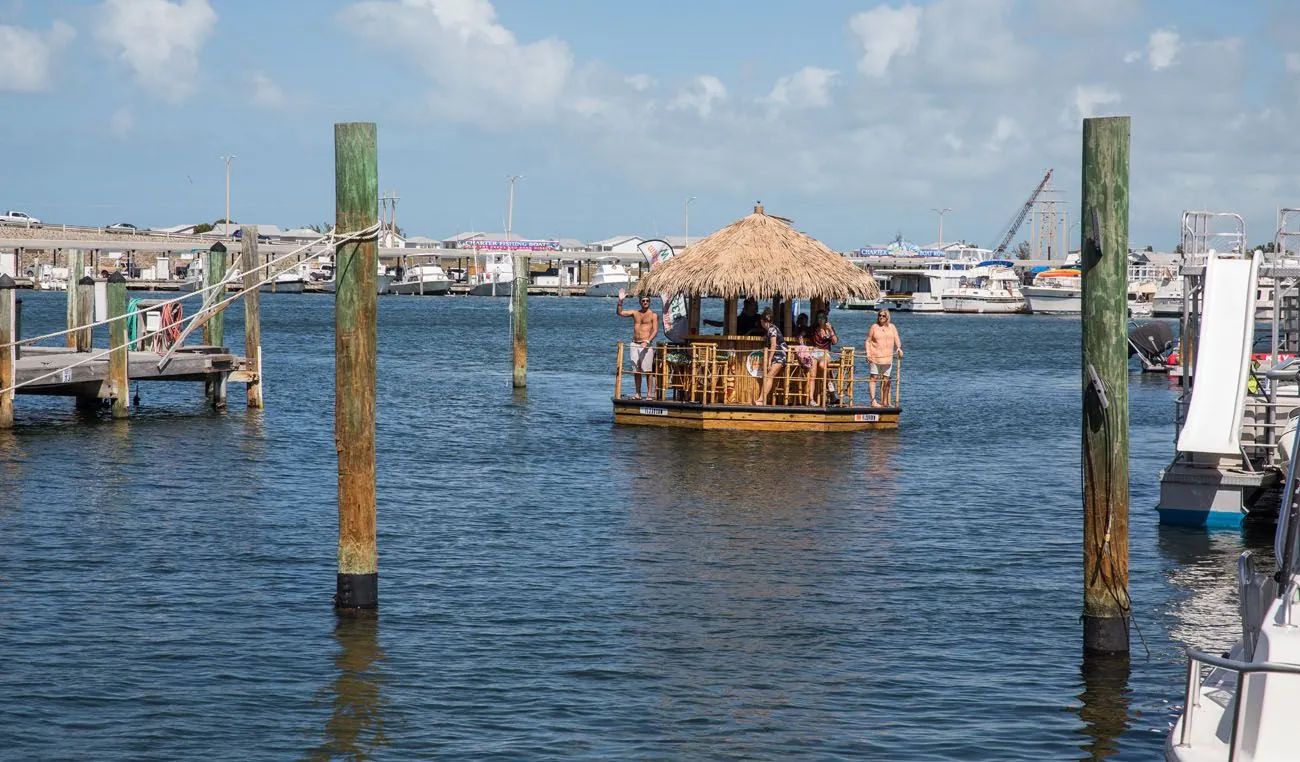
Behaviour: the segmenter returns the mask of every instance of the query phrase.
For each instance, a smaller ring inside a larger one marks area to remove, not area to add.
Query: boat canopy
[[[985,260],[978,263],[977,266],[982,267],[988,266],[991,267],[998,266],[1012,268],[1015,266],[1015,262],[1008,260],[1002,260],[992,259],[990,260]]]

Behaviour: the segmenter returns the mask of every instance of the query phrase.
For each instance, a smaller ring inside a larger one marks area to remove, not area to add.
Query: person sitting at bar
[[[760,393],[755,405],[766,405],[777,374],[781,371],[786,363],[788,349],[784,336],[779,328],[773,322],[771,309],[766,309],[760,314],[759,322],[768,339],[768,347],[771,351],[769,363],[765,369]]]
[[[794,325],[791,338],[795,340],[801,340],[806,341],[811,339],[812,330],[809,324],[809,317],[807,313],[799,313]]]
[[[736,317],[736,335],[746,336],[751,335],[763,335],[763,331],[759,323],[758,306],[758,301],[750,296],[744,300],[741,312]],[[702,320],[705,325],[720,327],[725,327],[724,321]]]

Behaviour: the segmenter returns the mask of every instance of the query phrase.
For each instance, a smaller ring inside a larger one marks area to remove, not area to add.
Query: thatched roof
[[[796,230],[783,218],[766,214],[760,204],[752,214],[696,242],[640,279],[635,289],[639,293],[708,296],[728,298],[750,296],[761,300],[775,297],[841,299],[850,297],[879,298],[879,287],[874,277],[810,236]]]

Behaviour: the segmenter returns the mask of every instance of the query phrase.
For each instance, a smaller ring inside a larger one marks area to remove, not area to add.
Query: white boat
[[[450,292],[451,286],[451,279],[438,264],[425,264],[405,268],[402,279],[393,281],[389,287],[390,293],[408,295],[444,295]]]
[[[1295,610],[1300,604],[1300,513],[1295,486],[1296,467],[1295,418],[1279,438],[1292,446],[1279,448],[1285,458],[1286,483],[1274,543],[1274,557],[1280,570],[1277,575],[1257,572],[1252,553],[1244,552],[1237,563],[1241,638],[1224,656],[1187,648],[1189,663],[1182,713],[1170,732],[1164,749],[1166,762],[1279,762],[1300,757],[1300,727],[1296,722],[1296,708],[1300,706],[1300,613]]]
[[[302,293],[306,284],[306,279],[295,268],[277,273],[273,279],[266,283],[262,283],[259,287],[259,293]],[[265,274],[259,273],[259,280],[265,278]]]
[[[390,285],[393,280],[393,276],[388,274],[384,265],[379,263],[377,273],[377,295],[384,295],[389,293]],[[336,293],[337,285],[336,279],[333,276],[334,270],[332,264],[325,267],[331,274],[331,278],[321,283],[321,290],[326,293]]]
[[[876,278],[883,282],[881,304],[890,305],[900,311],[943,313],[942,294],[960,285],[962,278],[970,274],[978,265],[978,261],[965,259],[945,260],[930,262],[920,269],[893,269],[877,271]]]
[[[1183,313],[1183,301],[1184,291],[1182,278],[1174,277],[1158,285],[1154,295],[1151,300],[1153,317],[1181,317]]]
[[[1022,313],[1028,311],[1028,304],[1020,289],[1019,278],[1011,268],[1011,263],[999,260],[984,262],[961,278],[960,285],[942,292],[941,299],[944,312],[971,314],[1005,314]]]
[[[1082,310],[1082,298],[1081,271],[1074,269],[1050,269],[1038,273],[1031,284],[1020,288],[1027,301],[1031,313],[1038,314],[1081,315]]]
[[[512,258],[508,256],[497,257],[489,254],[485,257],[484,264],[480,271],[471,277],[469,295],[474,296],[511,296],[514,278]]]
[[[629,289],[634,282],[624,265],[615,258],[608,258],[600,262],[585,292],[585,296],[600,297],[615,297],[620,289]]]

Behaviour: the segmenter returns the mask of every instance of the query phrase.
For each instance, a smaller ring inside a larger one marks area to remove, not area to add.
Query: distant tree
[[[1030,244],[1026,241],[1022,241],[1015,247],[1015,253],[1017,258],[1023,260],[1029,259],[1031,255],[1031,249]]]
[[[216,220],[211,224],[214,226],[220,224],[236,224],[235,221],[226,219],[225,218],[221,218]]]
[[[201,223],[196,225],[194,229],[194,234],[200,234],[208,232],[212,230],[214,226],[208,223]]]
[[[309,229],[320,234],[325,234],[334,226],[330,223],[326,222],[327,223],[312,224],[305,226]]]
[[[1144,251],[1149,252],[1154,252],[1154,249],[1152,245],[1148,244],[1145,248]]]
[[[1184,253],[1183,247],[1181,244],[1177,244],[1174,250],[1174,253],[1181,255]]]

